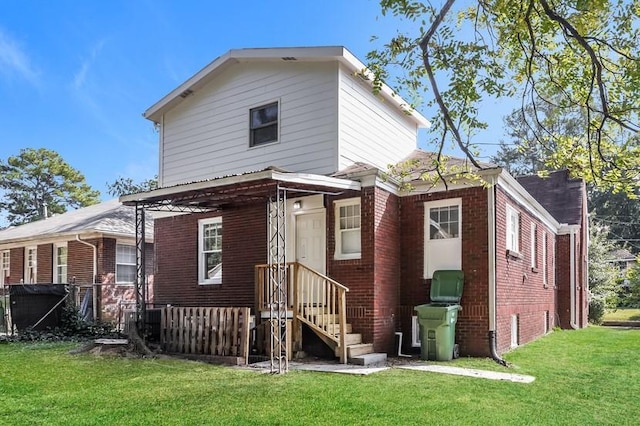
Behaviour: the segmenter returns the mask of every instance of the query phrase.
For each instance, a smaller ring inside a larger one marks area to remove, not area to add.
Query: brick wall
[[[10,270],[9,283],[15,284],[16,283],[20,283],[24,276],[24,248],[22,247],[10,249]]]
[[[221,213],[183,215],[155,220],[155,257],[156,261],[155,290],[155,304],[170,304],[178,306],[244,306],[255,307],[254,268],[255,264],[264,264],[267,260],[266,245],[267,241],[266,216],[266,206],[263,202],[254,204],[227,208]],[[222,285],[198,285],[198,219],[222,215],[223,233],[223,268]]]
[[[517,338],[517,345],[529,342],[541,336],[554,326],[553,320],[556,316],[555,308],[556,288],[553,253],[557,252],[555,234],[539,220],[533,217],[520,205],[509,197],[501,188],[496,187],[496,281],[497,303],[497,322],[496,326],[498,351],[503,352],[511,348],[512,328],[512,314],[517,316]],[[520,258],[507,254],[506,231],[507,220],[506,211],[507,204],[520,213]],[[531,266],[531,223],[536,223],[538,237],[537,244],[538,267],[535,271]],[[547,234],[547,257],[546,266],[547,281],[545,285],[542,257],[543,232]]]
[[[460,346],[461,354],[484,356],[489,354],[488,337],[488,253],[487,194],[486,189],[475,187],[439,193],[423,194],[401,198],[401,281],[399,303],[400,330],[404,332],[406,346],[410,345],[411,319],[414,314],[414,306],[429,302],[430,280],[424,279],[424,203],[449,198],[462,198],[462,268],[465,274],[465,282],[461,304],[463,308],[459,315],[456,327],[456,341]]]
[[[42,245],[37,245],[37,283],[53,283],[53,275],[52,271],[53,265],[53,244],[46,244]]]

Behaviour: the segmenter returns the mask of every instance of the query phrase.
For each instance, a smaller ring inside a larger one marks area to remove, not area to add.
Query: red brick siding
[[[37,283],[52,283],[53,281],[52,273],[53,263],[53,244],[46,244],[42,245],[37,245]]]
[[[459,315],[456,327],[456,339],[462,354],[485,356],[489,354],[488,337],[488,255],[487,190],[479,187],[453,190],[447,192],[410,196],[401,198],[401,284],[399,313],[401,330],[406,337],[411,335],[411,317],[415,315],[414,306],[429,302],[430,280],[423,279],[424,263],[424,203],[449,198],[462,198],[462,268],[465,273],[465,283],[461,304],[463,308]],[[405,337],[404,341],[408,344],[409,339]]]
[[[509,197],[501,188],[496,187],[496,281],[497,303],[497,322],[496,326],[498,352],[504,352],[511,347],[511,315],[518,315],[518,344],[527,343],[543,335],[546,327],[553,327],[553,323],[545,326],[545,312],[549,312],[549,317],[552,321],[555,317],[555,280],[553,254],[556,250],[555,244],[556,236],[549,228],[530,214],[520,205]],[[506,234],[507,217],[506,212],[507,203],[520,213],[520,250],[521,258],[515,258],[507,255]],[[537,272],[531,270],[531,223],[536,223],[538,236],[537,251],[539,268]],[[543,284],[542,255],[543,232],[547,234],[547,285]]]
[[[228,208],[221,213],[209,214],[191,214],[155,220],[155,256],[156,260],[155,291],[155,304],[169,304],[181,306],[244,306],[255,307],[254,272],[254,265],[266,263],[267,251],[266,206],[263,202],[255,204]],[[223,268],[222,285],[198,285],[198,219],[222,215],[223,231]]]
[[[10,249],[10,274],[8,282],[14,284],[19,283],[24,277],[24,248],[22,247]]]
[[[75,240],[71,240],[67,242],[68,252],[68,276],[70,280],[75,280],[76,283],[94,283],[93,270],[93,259],[94,253],[93,248],[85,244]],[[94,245],[99,244],[103,239],[90,239],[85,242]]]

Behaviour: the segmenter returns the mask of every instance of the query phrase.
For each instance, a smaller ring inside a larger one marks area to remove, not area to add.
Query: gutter
[[[93,295],[92,293],[93,305],[93,318],[95,322],[98,318],[97,311],[97,296],[95,283],[97,275],[97,246],[86,241],[82,240],[78,234],[75,235],[76,241],[92,248],[93,252],[93,272],[92,276],[93,284],[92,289]]]
[[[496,335],[497,313],[497,302],[496,267],[497,263],[496,236],[496,184],[494,180],[487,189],[487,201],[488,213],[487,217],[488,223],[488,296],[489,328],[488,335],[491,358],[500,365],[507,366],[506,361],[500,357],[497,351],[497,339]]]

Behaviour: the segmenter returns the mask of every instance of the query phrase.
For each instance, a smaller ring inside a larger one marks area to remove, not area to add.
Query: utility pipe
[[[82,240],[78,234],[76,234],[76,241],[92,248],[93,252],[93,269],[92,278],[93,282],[92,282],[93,318],[94,322],[98,319],[97,304],[97,300],[98,300],[97,296],[96,287],[95,283],[97,275],[97,246],[86,241]]]

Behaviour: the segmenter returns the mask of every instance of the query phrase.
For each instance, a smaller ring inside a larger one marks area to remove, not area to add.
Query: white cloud
[[[74,89],[79,90],[83,87],[86,81],[87,75],[89,70],[95,61],[98,55],[104,46],[105,44],[105,40],[101,40],[92,47],[88,57],[82,63],[80,68],[75,74],[73,80],[73,85]]]
[[[0,71],[8,76],[17,75],[35,85],[39,84],[39,77],[38,72],[34,69],[28,56],[21,48],[18,43],[14,40],[0,28]]]

